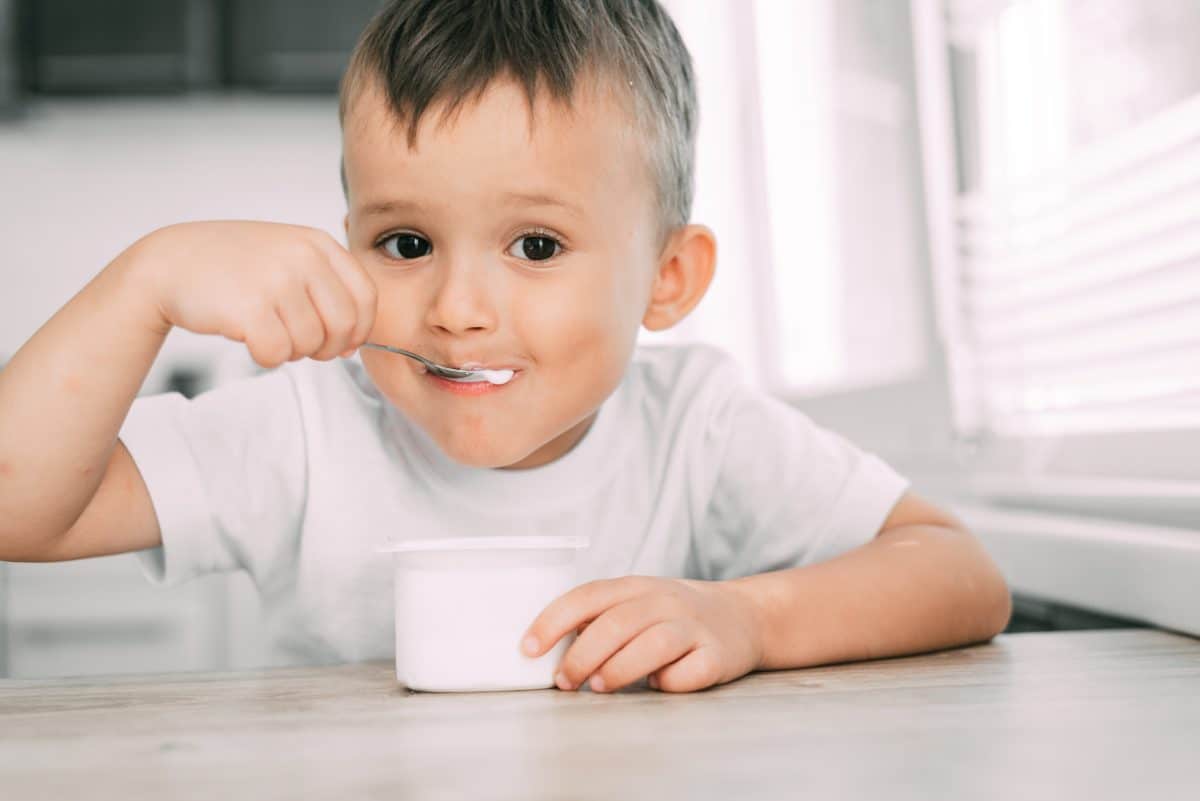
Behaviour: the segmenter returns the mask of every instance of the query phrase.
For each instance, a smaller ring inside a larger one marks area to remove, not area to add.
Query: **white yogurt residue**
[[[472,375],[461,378],[453,378],[449,380],[465,383],[477,383],[485,381],[493,385],[503,385],[511,381],[516,372],[510,369],[503,370],[476,370],[472,371]]]

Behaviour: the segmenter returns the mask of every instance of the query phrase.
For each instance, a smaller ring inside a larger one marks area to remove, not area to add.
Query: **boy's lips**
[[[418,375],[432,382],[434,387],[457,395],[474,396],[493,393],[511,385],[521,378],[526,369],[525,365],[515,363],[503,357],[493,359],[481,358],[477,355],[465,355],[455,358],[431,348],[426,356],[431,362],[448,368],[495,373],[509,372],[512,376],[495,384],[490,379],[470,382],[454,380],[437,376],[430,372],[428,368],[419,362],[412,362],[411,367]]]
[[[479,371],[485,370],[492,371],[510,370],[516,373],[522,370],[523,366],[508,360],[504,357],[489,358],[476,356],[470,356],[454,357],[444,354],[429,355],[425,354],[431,361],[442,366],[457,369]]]
[[[521,368],[515,365],[499,363],[486,363],[478,361],[465,361],[461,362],[439,362],[448,367],[464,370],[481,371],[485,370],[490,371],[495,371],[510,370],[515,373],[520,371]]]
[[[424,375],[437,388],[457,395],[474,396],[489,394],[505,390],[519,380],[521,374],[520,371],[514,371],[512,378],[503,384],[494,384],[487,381],[465,382],[444,378],[425,371]]]

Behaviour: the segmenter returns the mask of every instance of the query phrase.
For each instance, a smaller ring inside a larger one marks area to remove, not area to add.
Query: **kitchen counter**
[[[1200,641],[1156,629],[1004,634],[989,644],[914,657],[755,675],[696,695],[670,695],[639,687],[608,695],[538,691],[449,695],[412,693],[396,685],[390,662],[224,674],[204,673],[76,679],[0,681],[0,794],[5,799],[258,799],[699,799],[1060,799],[1197,798],[1200,781]]]

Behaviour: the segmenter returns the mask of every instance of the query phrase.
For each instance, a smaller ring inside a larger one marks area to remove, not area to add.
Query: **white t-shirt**
[[[273,663],[322,663],[390,658],[394,649],[391,557],[375,551],[389,541],[412,538],[500,535],[584,535],[592,544],[579,557],[579,581],[634,574],[707,579],[730,578],[826,560],[873,539],[908,483],[881,460],[817,425],[801,412],[747,385],[731,358],[708,346],[639,347],[620,384],[575,449],[548,465],[523,471],[464,467],[445,456],[428,436],[382,397],[357,359],[295,362],[269,373],[224,385],[189,401],[176,393],[136,399],[120,433],[147,485],[161,527],[163,545],[140,553],[149,579],[167,586],[212,571],[246,570],[258,589],[271,633]]]

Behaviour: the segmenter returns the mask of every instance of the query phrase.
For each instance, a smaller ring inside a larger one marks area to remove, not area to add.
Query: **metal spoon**
[[[444,378],[473,381],[485,381],[489,384],[506,384],[512,376],[512,371],[482,371],[482,369],[462,369],[455,367],[446,367],[416,354],[411,350],[406,350],[372,342],[364,342],[361,347],[368,348],[376,348],[387,351],[391,354],[399,354],[421,362],[429,372]],[[499,373],[508,373],[508,377],[501,381],[492,378]]]
[[[362,347],[370,347],[410,357],[420,362],[433,374],[442,377],[456,379],[470,378],[479,376],[480,371],[446,367],[433,362],[415,353],[403,349],[375,343],[365,342]]]

